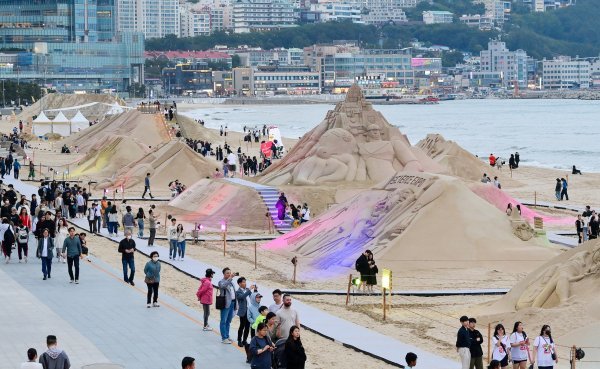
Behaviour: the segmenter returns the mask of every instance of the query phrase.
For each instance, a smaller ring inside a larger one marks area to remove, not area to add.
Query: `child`
[[[259,323],[264,323],[266,319],[266,317],[269,311],[267,306],[260,306],[259,311],[259,315],[255,320],[251,327],[253,332],[255,332]]]

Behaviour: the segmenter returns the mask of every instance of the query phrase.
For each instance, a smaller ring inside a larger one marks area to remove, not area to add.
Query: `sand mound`
[[[201,179],[211,175],[216,167],[205,158],[197,154],[185,144],[179,141],[172,141],[145,155],[140,159],[120,168],[112,180],[100,183],[97,188],[115,188],[123,185],[126,189],[139,184],[143,185],[144,179],[147,173],[151,173],[151,183],[153,187],[167,188],[169,183],[178,178],[183,184],[191,184],[196,182]],[[139,151],[131,155],[139,157]],[[118,149],[114,152],[124,152]]]
[[[151,148],[155,147],[170,140],[169,135],[159,115],[143,114],[137,111],[128,111],[75,134],[63,140],[62,143],[67,145],[72,148],[78,145],[80,152],[86,153],[91,149],[97,147],[97,143],[110,142],[114,136],[120,136],[127,137],[130,142]],[[137,157],[132,157],[124,163],[140,159]]]
[[[594,349],[589,347],[598,347],[598,341],[600,325],[600,285],[598,281],[600,269],[600,240],[593,240],[553,258],[532,272],[512,288],[510,292],[492,304],[478,308],[481,313],[488,314],[484,320],[510,322],[520,320],[526,322],[529,328],[528,332],[531,337],[544,324],[551,325],[554,337],[560,345],[558,352],[564,363],[568,357],[568,347],[574,345],[585,348],[586,356],[582,362],[600,360],[600,348]]]
[[[492,173],[496,172],[496,169],[492,168],[481,160],[476,157],[453,141],[445,140],[443,136],[439,134],[429,134],[426,138],[418,142],[417,146],[431,158],[442,166],[450,175],[472,180],[480,180],[483,173],[487,173],[493,177]]]
[[[221,180],[202,179],[194,184],[176,198],[169,203],[170,210],[168,214],[172,214],[179,220],[193,224],[202,224],[206,232],[220,232],[221,221],[226,220],[228,224],[228,230],[235,233],[252,232],[266,233],[268,229],[266,218],[267,209],[257,192],[248,187],[235,185]]]
[[[314,185],[339,182],[378,182],[386,180],[397,172],[402,170],[425,171],[438,173],[443,171],[441,167],[431,159],[417,147],[412,147],[406,136],[388,122],[380,112],[374,110],[371,103],[367,102],[358,86],[354,85],[348,92],[346,99],[336,105],[335,109],[328,112],[325,119],[302,138],[284,158],[267,169],[259,182],[274,185],[294,184],[299,185]]]
[[[519,270],[540,264],[557,254],[557,250],[540,246],[536,238],[526,243],[515,236],[510,222],[506,215],[476,195],[457,178],[413,172],[401,172],[379,188],[362,192],[351,199],[332,208],[302,227],[267,244],[266,248],[301,255],[309,264],[322,270],[347,272],[362,251],[369,249],[375,253],[379,268],[386,267],[393,270],[408,269],[415,270],[427,268],[460,269],[468,265],[503,270]]]

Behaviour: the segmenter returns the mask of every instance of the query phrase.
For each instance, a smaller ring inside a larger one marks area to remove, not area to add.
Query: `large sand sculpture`
[[[326,119],[305,135],[282,160],[269,168],[260,180],[261,183],[276,185],[292,184],[299,185],[317,185],[325,183],[361,181],[379,182],[386,180],[400,170],[413,171],[442,172],[442,168],[418,148],[412,146],[406,137],[395,127],[388,123],[381,113],[375,111],[370,103],[366,101],[359,87],[355,84],[349,90],[345,101],[337,104],[334,110],[328,111]]]
[[[568,347],[574,345],[585,348],[586,354],[585,361],[600,361],[600,349],[593,349],[589,347],[598,347],[598,341],[600,325],[600,285],[597,281],[600,277],[600,240],[592,240],[553,258],[534,270],[512,288],[510,292],[495,302],[478,307],[478,312],[489,315],[484,320],[495,321],[526,321],[529,327],[528,334],[538,333],[529,330],[537,329],[544,324],[550,324],[553,328],[553,335],[559,344],[559,357],[568,358]]]
[[[267,214],[267,209],[261,198],[249,187],[237,185],[221,180],[202,179],[191,186],[185,191],[169,203],[169,212],[179,220],[189,224],[202,224],[204,231],[220,232],[221,222],[227,222],[229,231],[237,233],[250,232],[260,232],[264,233],[268,231]]]
[[[185,184],[191,184],[201,179],[211,175],[215,168],[214,164],[191,149],[185,143],[178,141],[171,141],[148,153],[138,160],[130,163],[124,167],[121,166],[115,173],[112,178],[99,183],[97,188],[118,188],[122,186],[125,188],[130,188],[138,185],[142,187],[147,173],[151,173],[151,182],[153,187],[166,189],[171,181],[176,179]],[[115,150],[119,152],[123,150]],[[122,163],[127,161],[119,161]]]
[[[472,266],[514,271],[533,265],[538,265],[556,255],[558,251],[540,246],[535,238],[526,242],[514,235],[511,222],[505,214],[476,195],[458,179],[446,176],[414,172],[399,172],[378,188],[364,191],[347,201],[335,206],[309,223],[265,245],[267,249],[299,255],[311,265],[323,270],[341,271],[353,267],[355,259],[364,249],[370,249],[374,252],[380,266],[398,270],[432,268],[460,268],[468,264]]]
[[[496,172],[496,169],[492,168],[469,152],[464,149],[455,142],[449,140],[445,140],[443,136],[439,134],[428,134],[424,139],[418,142],[416,146],[418,147],[447,171],[451,175],[458,177],[477,181],[481,179],[483,173],[493,176]]]

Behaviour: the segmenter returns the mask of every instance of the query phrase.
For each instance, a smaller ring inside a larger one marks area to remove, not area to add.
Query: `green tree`
[[[460,63],[464,62],[464,56],[462,52],[458,51],[450,51],[448,52],[444,52],[442,55],[442,66],[445,67],[453,67]]]

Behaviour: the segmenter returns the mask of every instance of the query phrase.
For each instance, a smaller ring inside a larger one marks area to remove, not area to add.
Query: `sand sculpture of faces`
[[[346,130],[339,128],[335,128],[329,130],[320,138],[315,147],[307,157],[300,162],[293,172],[293,183],[301,185],[313,185],[326,182],[345,181],[351,181],[355,179],[357,168],[357,158],[356,160],[357,145],[353,136]]]
[[[529,307],[539,308],[540,307],[552,307],[560,305],[566,302],[570,296],[571,284],[579,281],[591,275],[596,274],[600,271],[600,246],[592,250],[585,250],[577,253],[570,257],[566,262],[548,267],[540,277],[525,290],[516,303],[517,310]]]

